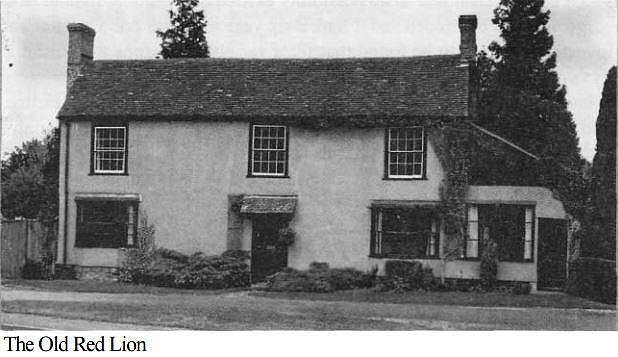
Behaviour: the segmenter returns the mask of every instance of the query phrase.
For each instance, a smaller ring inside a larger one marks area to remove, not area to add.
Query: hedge
[[[570,294],[587,298],[609,304],[616,304],[616,261],[602,259],[581,257],[574,260],[569,263],[569,268],[567,290]]]
[[[268,291],[295,292],[330,292],[340,290],[347,290],[359,288],[368,288],[374,286],[377,272],[377,268],[367,273],[351,268],[330,268],[327,263],[313,262],[310,265],[308,270],[298,270],[291,268],[287,268],[266,278],[266,280],[261,289]]]
[[[250,286],[250,270],[247,263],[248,253],[241,251],[228,251],[220,255],[207,256],[202,253],[197,253],[190,255],[186,255],[173,250],[160,248],[148,253],[144,253],[137,251],[128,251],[126,260],[120,270],[120,280],[132,283],[179,288],[214,289],[245,287]]]

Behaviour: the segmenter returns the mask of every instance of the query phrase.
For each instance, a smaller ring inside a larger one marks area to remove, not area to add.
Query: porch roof
[[[240,208],[240,212],[246,214],[294,214],[296,208],[297,196],[279,196],[257,195],[244,195],[241,201]]]

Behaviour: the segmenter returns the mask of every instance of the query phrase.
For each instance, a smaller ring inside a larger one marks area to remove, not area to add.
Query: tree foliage
[[[1,172],[2,178],[2,215],[6,218],[22,217],[27,218],[41,218],[44,223],[56,221],[58,212],[59,129],[55,128],[42,140],[34,139],[24,143],[18,147],[3,160]]]
[[[605,258],[614,260],[616,249],[616,126],[617,122],[616,97],[616,65],[609,70],[605,80],[596,125],[596,132],[597,142],[596,153],[593,161],[591,191],[590,232],[583,243],[583,251],[586,255]]]
[[[583,204],[582,198],[587,187],[585,181],[580,178],[585,161],[581,158],[578,139],[573,118],[567,106],[565,86],[561,85],[556,70],[556,53],[552,50],[553,38],[547,28],[550,17],[550,10],[543,10],[544,0],[500,0],[492,21],[501,31],[501,43],[492,42],[489,47],[489,53],[481,52],[477,57],[478,69],[480,82],[478,123],[483,127],[495,132],[527,150],[540,156],[547,169],[544,173],[545,185],[556,189],[569,206],[580,212]],[[527,170],[522,170],[522,174],[526,174]]]
[[[156,31],[157,36],[161,38],[161,50],[160,55],[164,58],[190,58],[209,57],[209,50],[205,34],[205,29],[207,24],[203,10],[196,10],[200,0],[172,0],[171,4],[177,9],[169,11],[171,27],[165,31]]]
[[[543,10],[544,0],[501,0],[499,5],[494,11],[493,23],[500,27],[502,43],[492,42],[489,47],[491,56],[484,52],[478,56],[481,81],[479,124],[505,137],[522,147],[541,156],[556,158],[561,163],[577,170],[582,165],[574,122],[567,106],[565,86],[560,84],[556,70],[556,53],[552,50],[553,38],[549,33],[546,26],[550,18],[550,10]]]

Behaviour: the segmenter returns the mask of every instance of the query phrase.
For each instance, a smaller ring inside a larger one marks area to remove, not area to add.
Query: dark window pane
[[[128,206],[134,203],[118,201],[84,201],[78,203],[78,213],[75,247],[85,247],[116,248],[126,246],[129,220],[136,222],[137,209],[128,210]],[[132,212],[133,217],[129,218],[129,212]]]
[[[422,139],[417,139],[413,141],[413,143],[412,150],[419,151],[423,150]]]

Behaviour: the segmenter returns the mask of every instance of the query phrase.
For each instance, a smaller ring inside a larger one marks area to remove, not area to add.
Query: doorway
[[[564,289],[566,281],[567,240],[567,221],[562,219],[539,218],[539,226],[537,277],[538,289]]]
[[[252,218],[252,237],[251,260],[251,283],[262,282],[268,276],[280,271],[287,266],[288,260],[288,250],[287,245],[279,243],[279,229],[288,226],[288,219],[282,215],[254,215]]]

